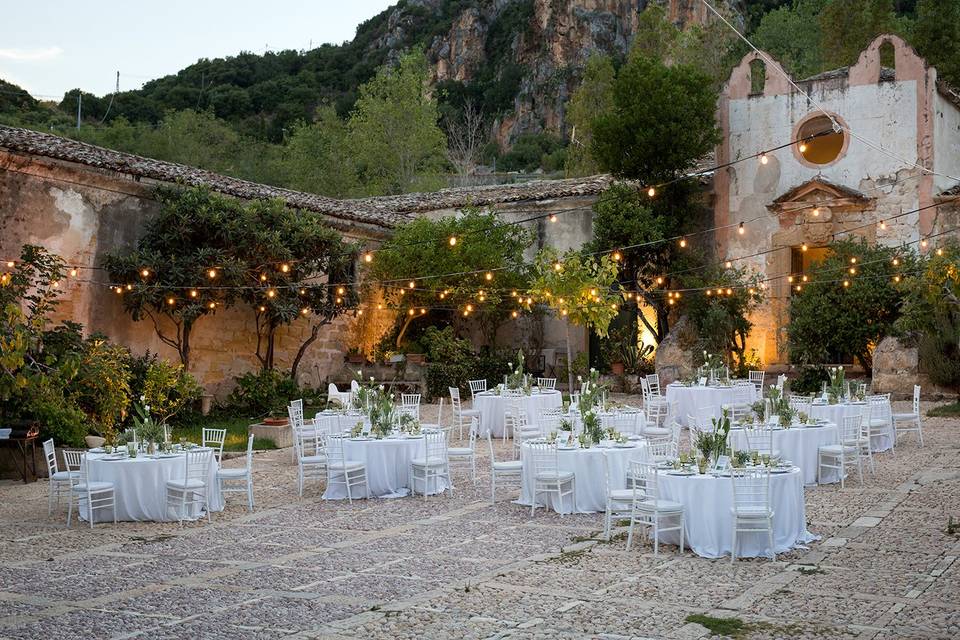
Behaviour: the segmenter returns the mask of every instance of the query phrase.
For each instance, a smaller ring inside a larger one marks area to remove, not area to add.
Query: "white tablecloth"
[[[473,407],[480,410],[480,435],[484,437],[488,430],[496,437],[502,437],[504,433],[504,421],[507,397],[489,391],[476,394]],[[529,396],[520,396],[519,399],[530,423],[536,423],[542,410],[562,407],[562,396],[561,392],[554,390],[534,393]]]
[[[812,417],[826,420],[837,425],[841,425],[843,417],[856,415],[862,413],[866,417],[870,407],[865,403],[840,403],[831,405],[827,403],[815,403],[811,405],[810,413]],[[892,423],[880,433],[871,437],[871,448],[873,452],[881,452],[892,448],[894,435]]]
[[[829,424],[812,427],[805,427],[801,425],[792,426],[788,429],[774,429],[773,434],[773,447],[780,452],[782,458],[790,461],[802,471],[804,484],[817,484],[818,447],[839,443],[839,433],[836,425]],[[729,442],[735,450],[748,450],[747,435],[744,430],[734,428],[729,433]],[[824,469],[823,483],[839,482],[839,475],[836,470]]]
[[[734,403],[735,393],[733,387],[687,386],[680,384],[671,384],[666,387],[666,400],[671,407],[676,405],[678,415],[674,416],[681,425],[689,426],[687,418],[689,414],[697,418],[699,411],[709,412],[713,417],[720,417],[722,405]],[[751,386],[749,390],[751,403],[756,400],[756,388]]]
[[[389,498],[407,496],[410,491],[409,483],[412,458],[425,457],[425,439],[421,438],[393,438],[361,440],[345,439],[344,446],[346,460],[362,462],[366,465],[368,491],[367,497],[378,497]],[[343,484],[328,485],[323,495],[323,499],[347,499],[346,488]],[[431,487],[429,493],[438,493],[449,486],[444,480],[438,480],[439,487]],[[363,491],[359,487],[355,491]]]
[[[166,508],[166,480],[181,480],[185,478],[185,455],[166,458],[148,458],[140,454],[137,458],[117,460],[105,460],[105,454],[89,453],[87,460],[90,480],[97,482],[113,482],[117,508],[117,521],[174,521],[178,519],[175,510]],[[211,461],[208,477],[208,495],[209,507],[212,512],[223,511],[224,503],[216,478],[218,466],[214,456]],[[113,515],[109,509],[98,510],[96,516],[98,522],[113,521]],[[87,518],[87,510],[83,509],[80,517]]]
[[[558,463],[560,471],[573,471],[576,478],[575,484],[576,506],[578,513],[604,512],[606,508],[606,483],[604,475],[603,456],[607,456],[610,472],[610,489],[626,489],[626,478],[630,460],[644,460],[646,455],[646,445],[638,441],[632,448],[608,448],[594,447],[587,449],[559,450],[558,455]],[[533,465],[529,458],[530,445],[523,445],[521,449],[521,458],[523,465],[521,493],[517,503],[522,505],[531,506],[533,502],[534,472]],[[548,507],[561,513],[571,513],[573,506],[570,496],[565,497],[562,505],[555,494],[538,494],[538,504],[542,504],[549,499]]]
[[[731,478],[716,478],[709,475],[677,476],[658,473],[660,498],[682,503],[684,507],[685,544],[698,555],[709,558],[729,557],[732,547],[732,521],[733,491]],[[799,468],[787,473],[771,475],[771,502],[774,513],[774,545],[778,554],[818,538],[806,530],[803,476]],[[758,533],[739,533],[738,556],[754,557],[766,555],[767,537],[766,532]],[[679,544],[679,532],[663,532],[660,540]]]

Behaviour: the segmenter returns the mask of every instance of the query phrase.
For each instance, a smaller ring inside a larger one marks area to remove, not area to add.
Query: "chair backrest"
[[[339,416],[327,414],[319,413],[314,417],[314,427],[313,431],[327,435],[331,435],[340,429],[340,421]]]
[[[641,387],[642,394],[645,404],[649,397],[650,393],[649,384],[645,378],[641,377],[639,380]]]
[[[876,394],[868,397],[869,416],[869,420],[889,420],[891,413],[890,397],[889,394]]]
[[[649,389],[649,393],[653,396],[661,396],[661,389],[659,375],[655,373],[644,376],[646,381]]]
[[[221,429],[203,428],[202,433],[202,447],[210,446],[215,450],[218,463],[222,458],[222,453],[226,436],[226,429]],[[302,413],[300,424],[302,425]]]
[[[492,436],[489,430],[488,430],[485,436],[488,444],[489,457],[490,457],[491,472],[493,472],[494,465],[496,462],[496,457],[495,452],[493,446]],[[470,429],[473,430],[473,427]]]
[[[253,433],[248,436],[248,443],[246,457],[246,469],[249,473],[252,469],[254,437]]]
[[[428,463],[442,462],[447,460],[448,455],[447,432],[442,430],[424,434],[426,457]]]
[[[326,452],[328,460],[332,463],[342,463],[346,461],[345,444],[347,437],[342,435],[337,435],[325,436],[321,435],[320,437]]]
[[[778,390],[782,392],[787,379],[785,374],[780,374],[777,379],[776,386]]]
[[[529,446],[530,457],[535,474],[552,473],[557,473],[559,469],[558,449],[556,444],[543,442],[531,442]]]
[[[752,383],[759,388],[762,388],[765,375],[765,371],[761,370],[750,370],[748,373],[748,380]]]
[[[547,389],[554,390],[556,386],[557,378],[547,378],[537,377],[537,386],[542,389]]]
[[[459,412],[461,404],[460,391],[458,387],[447,387],[450,395],[451,403],[453,407],[455,412]]]
[[[661,440],[647,443],[645,452],[648,461],[657,462],[668,460],[675,460],[678,455],[678,448],[677,443],[670,440]]]
[[[921,385],[914,385],[913,397],[912,412],[918,416],[919,416],[920,412],[920,403]]]
[[[656,464],[648,461],[634,459],[629,462],[629,476],[633,482],[635,493],[635,500],[641,498],[645,499],[656,500],[658,496],[658,473]]]
[[[304,422],[302,406],[298,408],[292,403],[290,403],[287,408],[289,421],[292,428],[296,429],[304,427]],[[204,433],[208,430],[204,429]]]
[[[481,379],[479,380],[472,380],[468,381],[469,386],[471,393],[471,397],[475,396],[476,394],[487,390],[487,379]]]
[[[52,478],[54,474],[58,472],[58,465],[54,441],[52,438],[47,440],[43,443],[44,453],[48,469],[48,477]]]
[[[748,381],[739,381],[734,384],[732,393],[734,404],[741,405],[746,405],[750,404],[755,396],[755,389],[753,384]]]
[[[754,513],[759,509],[765,509],[768,513],[770,509],[770,475],[769,468],[762,469],[754,468],[747,468],[743,469],[732,469],[731,478],[733,487],[734,511]]]
[[[85,455],[84,451],[66,449],[62,449],[62,453],[64,460],[66,471],[81,471],[85,472],[85,468],[84,459]],[[79,478],[76,477],[72,477],[73,483],[79,482]]]
[[[411,394],[401,393],[401,404],[405,406],[419,406],[421,402],[421,394],[415,393],[416,394]]]
[[[764,453],[772,453],[774,449],[773,444],[773,424],[769,422],[765,422],[762,424],[753,426],[744,430],[745,438],[747,442],[748,449],[758,451]]]
[[[213,455],[213,451],[207,451],[187,450],[185,453],[185,480],[197,480],[206,484],[208,480],[209,469]]]
[[[289,401],[289,406],[290,406],[299,411],[302,416],[303,410],[303,399],[297,399]]]
[[[838,424],[840,442],[845,445],[855,444],[861,436],[862,420],[862,414],[843,415],[839,425]]]

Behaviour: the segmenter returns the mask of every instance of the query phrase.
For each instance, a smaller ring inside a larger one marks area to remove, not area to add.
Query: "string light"
[[[304,295],[306,294],[306,290],[302,288],[299,291],[300,295]]]
[[[208,306],[209,306],[210,309],[214,309],[216,307],[216,303],[214,302],[210,302]]]
[[[167,299],[167,301],[168,305],[172,305],[171,306],[175,304],[175,299],[172,297],[171,297]]]
[[[468,312],[472,312],[474,309],[472,304],[468,304],[466,305],[466,309]]]
[[[561,316],[566,316],[568,315],[568,311],[565,309],[561,310]]]
[[[855,275],[857,272],[856,268],[852,267],[848,270],[851,275]]]
[[[768,155],[767,157],[766,153],[761,153],[760,157],[759,159],[761,164],[764,165],[768,164],[769,160]]]
[[[272,289],[271,289],[267,291],[267,297],[270,298],[274,298],[276,294],[276,291]]]
[[[345,293],[345,288],[343,287],[338,287],[337,292],[338,295],[344,295]]]
[[[511,312],[511,317],[515,319],[519,316],[518,312],[515,310]]]
[[[451,236],[448,241],[450,246],[456,246],[457,242],[457,237],[455,236]]]
[[[936,251],[936,255],[938,256],[942,256],[943,254],[943,250],[942,248],[938,248]]]
[[[287,264],[282,264],[281,267],[281,271],[284,273],[288,273],[290,270],[290,266]]]
[[[893,266],[897,266],[901,263],[900,262],[898,258],[894,258],[892,262]]]
[[[373,260],[373,255],[371,252],[367,252],[364,256],[364,261],[367,263],[371,263]]]
[[[358,309],[357,311],[357,315],[360,316],[364,315],[363,314],[363,309]]]
[[[893,279],[895,283],[896,282],[900,282],[901,278],[899,275],[895,275]]]
[[[556,262],[554,265],[554,270],[558,272],[562,270],[562,265],[560,262]]]
[[[726,291],[727,295],[732,295],[732,289],[728,288]]]
[[[197,290],[191,290],[189,293],[190,297],[195,298],[199,295],[198,294]]]
[[[856,264],[857,262],[857,258],[855,257],[851,257],[850,259],[850,263],[852,264]]]
[[[790,275],[789,277],[788,275],[788,283],[793,283],[794,279],[794,276]]]
[[[412,308],[408,310],[408,315],[412,316],[414,315],[414,311]]]
[[[336,298],[335,299],[335,304],[341,304],[342,302],[342,298],[338,297]]]
[[[728,260],[728,261],[725,262],[725,267],[729,269],[730,268],[732,267],[732,262]]]
[[[415,281],[413,281],[411,280],[408,284],[408,288],[410,289],[414,289],[415,287]]]
[[[920,247],[926,248],[928,244],[928,242],[926,239],[922,239],[920,245],[922,246]]]
[[[798,292],[800,292],[802,289],[801,285],[797,284],[799,285],[796,285],[795,290]]]
[[[804,275],[803,275],[801,279],[803,283],[808,281],[808,276]]]
[[[647,191],[647,195],[652,198],[656,195],[656,191],[654,187],[652,186],[650,187],[649,187]]]
[[[805,142],[800,142],[799,147],[798,147],[801,154],[805,153],[807,149],[807,146]]]
[[[261,312],[265,312],[266,311],[266,307],[262,305],[259,307],[259,311]]]
[[[557,215],[555,214],[551,214],[548,219],[550,221],[549,222],[553,223],[557,222]]]
[[[679,246],[684,249],[687,245],[686,239],[685,238],[681,238],[679,242]]]
[[[76,277],[78,272],[76,268],[72,268],[74,269],[71,269],[70,274],[71,277]]]
[[[421,315],[426,314],[426,309],[421,307],[420,312]]]
[[[745,230],[744,223],[742,220],[739,224],[738,229],[738,234],[743,235],[745,234]]]
[[[819,207],[814,207],[812,211],[812,215],[815,217],[819,217],[820,213]]]
[[[622,259],[622,255],[619,251],[615,251],[612,255],[612,259],[617,262],[618,262]]]
[[[133,285],[131,284],[127,284],[126,287],[127,290],[129,291],[133,289]]]
[[[804,242],[801,246],[801,251],[806,252],[808,249],[808,245],[805,243]]]
[[[122,287],[118,287],[120,286],[116,287],[115,291],[118,295],[123,293],[123,291]]]
[[[846,288],[850,286],[850,284],[849,280],[844,280],[843,282],[843,286]]]
[[[494,276],[492,272],[487,272],[485,275],[485,279],[488,281],[492,281]]]
[[[150,276],[150,271],[147,269],[143,269],[141,272],[141,276],[145,278]]]
[[[217,277],[217,270],[215,269],[209,269],[208,274],[209,279],[213,279]]]
[[[383,309],[383,305],[380,303],[378,303],[377,306],[377,310],[381,310]]]
[[[15,266],[15,262],[13,261],[9,261],[5,264],[8,268],[12,268]]]
[[[301,314],[305,316],[309,314],[310,311],[309,308],[304,308],[301,310]]]
[[[267,281],[267,275],[265,274],[261,274],[260,277],[260,281],[265,282]]]
[[[879,224],[880,229],[882,230],[886,230],[887,226],[885,221],[883,220],[881,220]]]

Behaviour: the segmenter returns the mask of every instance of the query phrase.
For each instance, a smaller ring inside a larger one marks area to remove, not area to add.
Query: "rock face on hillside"
[[[475,2],[461,1],[462,9],[454,15],[448,31],[434,37],[426,52],[437,82],[453,81],[467,85],[479,83],[513,103],[499,103],[492,133],[501,146],[506,146],[520,134],[547,131],[560,135],[565,134],[564,106],[579,82],[583,66],[592,54],[601,53],[621,57],[626,55],[636,32],[639,14],[650,4],[660,4],[679,27],[704,23],[708,12],[700,0],[481,0]],[[395,9],[388,19],[386,32],[374,45],[391,48],[391,44],[404,42],[409,31],[425,13],[438,16],[450,13],[451,0],[408,0],[404,5]]]

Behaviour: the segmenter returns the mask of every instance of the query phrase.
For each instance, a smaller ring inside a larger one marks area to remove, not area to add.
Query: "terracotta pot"
[[[613,375],[620,376],[624,375],[625,371],[624,363],[620,362],[614,362],[610,364],[611,368],[611,372]]]
[[[285,425],[289,422],[287,417],[278,417],[276,418],[272,417],[268,417],[263,420],[263,424],[273,426],[280,426]]]

